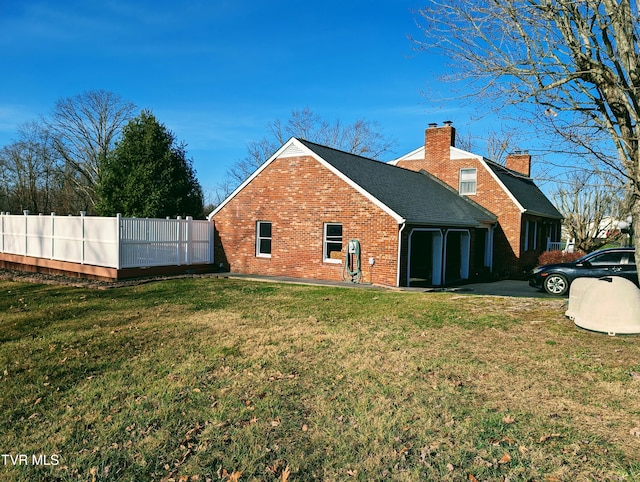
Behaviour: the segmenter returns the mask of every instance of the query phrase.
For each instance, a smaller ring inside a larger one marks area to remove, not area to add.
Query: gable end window
[[[459,194],[464,195],[476,194],[477,178],[477,168],[461,168],[459,175]]]
[[[256,227],[256,257],[271,257],[272,243],[272,222],[258,221]]]
[[[324,223],[323,246],[323,261],[333,263],[341,263],[342,254],[343,230],[342,224],[336,223]]]

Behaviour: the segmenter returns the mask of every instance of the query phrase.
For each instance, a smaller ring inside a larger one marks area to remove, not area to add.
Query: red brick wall
[[[405,168],[415,170],[423,169],[446,183],[458,192],[459,186],[459,172],[461,168],[477,168],[477,183],[476,194],[466,196],[498,216],[499,229],[495,231],[494,254],[494,272],[500,274],[516,274],[519,270],[519,259],[521,252],[521,231],[522,227],[521,212],[513,201],[478,159],[474,158],[466,159],[450,159],[450,147],[455,144],[455,130],[452,126],[432,127],[425,130],[425,159],[401,161],[396,165]]]
[[[264,275],[331,280],[342,280],[343,264],[323,263],[323,223],[343,223],[343,261],[348,240],[354,238],[360,240],[361,250],[362,282],[392,286],[397,283],[398,225],[393,218],[311,157],[294,157],[275,160],[268,166],[213,217],[216,229],[215,258],[217,263],[222,262],[233,272]],[[256,257],[256,221],[272,221],[272,249],[271,258]],[[369,257],[375,258],[375,265],[369,266]]]

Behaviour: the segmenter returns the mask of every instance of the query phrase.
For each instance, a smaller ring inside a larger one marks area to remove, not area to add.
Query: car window
[[[620,253],[614,252],[616,253],[603,253],[595,256],[589,260],[590,264],[595,266],[602,265],[616,265],[621,264],[624,253]]]

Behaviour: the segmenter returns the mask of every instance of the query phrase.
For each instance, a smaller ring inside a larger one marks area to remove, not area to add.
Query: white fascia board
[[[475,228],[486,227],[487,223],[479,220],[474,222],[453,222],[449,220],[430,220],[427,222],[419,220],[415,220],[407,219],[406,223],[413,226],[422,226],[436,229],[443,228]]]
[[[422,146],[398,158],[388,162],[388,164],[396,166],[400,161],[409,160],[424,160],[424,151],[425,147]]]
[[[242,183],[213,211],[207,216],[208,221],[227,204],[254,179],[276,159],[277,159],[282,152],[286,150],[294,142],[299,145],[296,147],[307,149],[293,137],[284,144],[266,161],[252,174]]]
[[[331,165],[295,138],[293,137],[288,141],[264,163],[211,213],[208,217],[209,220],[218,212],[255,178],[285,151],[291,147],[299,151],[301,155],[311,157],[317,160],[320,164],[331,172],[388,214],[399,224],[403,223],[405,220],[399,215],[360,186]]]
[[[525,213],[525,209],[518,201],[502,182],[492,169],[488,166],[483,157],[480,161],[484,168],[487,170],[497,183],[514,203],[518,208],[521,213]]]

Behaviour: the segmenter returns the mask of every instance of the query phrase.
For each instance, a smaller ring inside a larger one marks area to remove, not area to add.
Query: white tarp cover
[[[613,276],[598,279],[586,278],[578,278],[571,284],[569,301],[566,316],[573,320],[576,325],[588,330],[606,333],[610,335],[623,334],[640,334],[640,289],[627,279]]]

